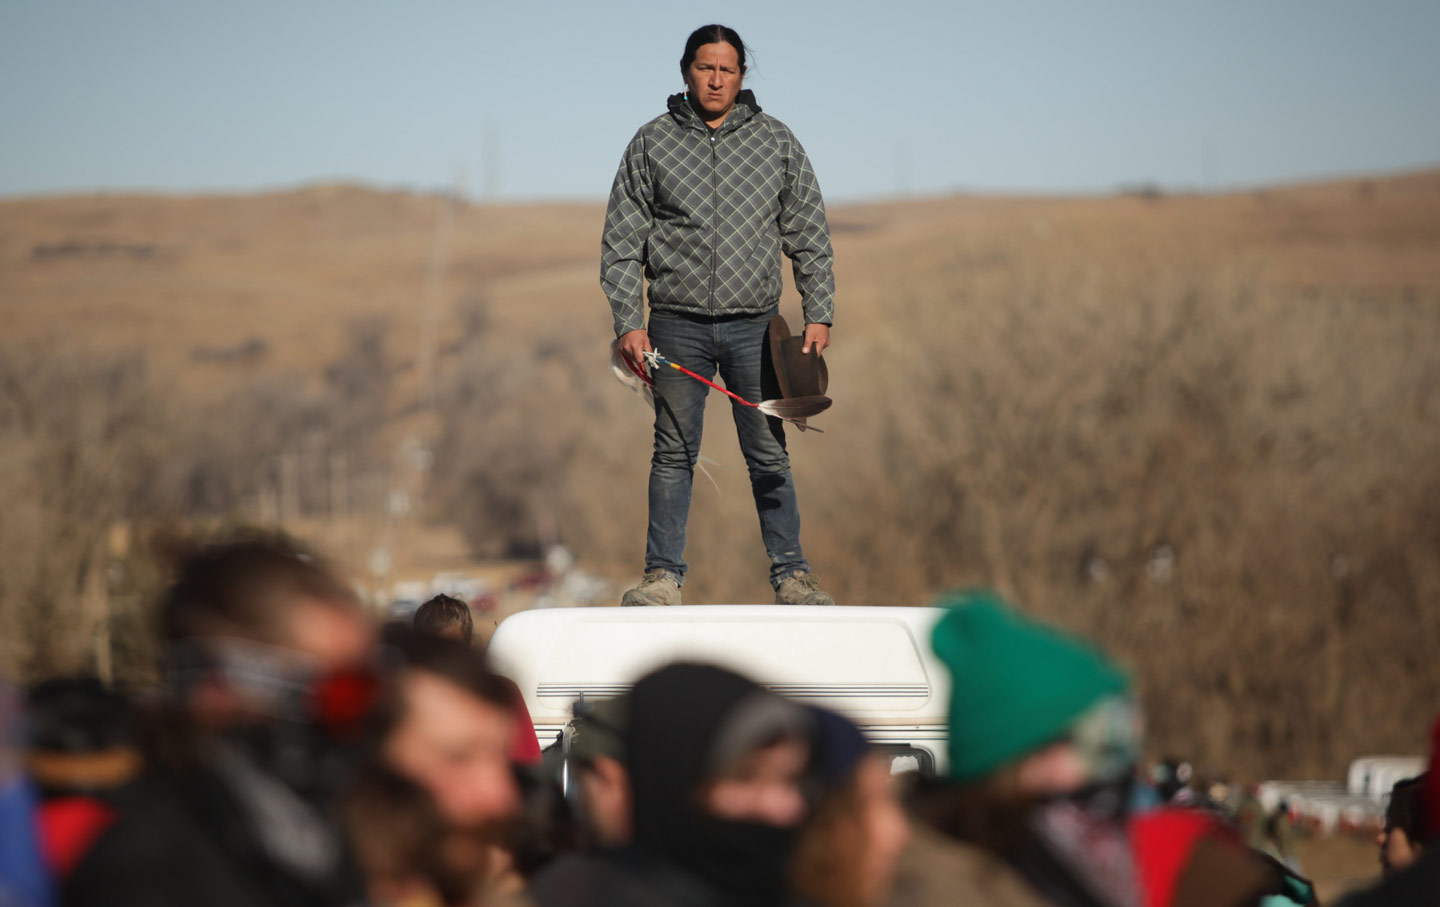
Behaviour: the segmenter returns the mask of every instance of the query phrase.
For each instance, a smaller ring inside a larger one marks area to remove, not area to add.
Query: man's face
[[[860,763],[855,779],[859,819],[867,846],[859,857],[857,878],[862,894],[869,903],[882,903],[895,875],[901,854],[910,839],[910,826],[895,790],[895,783],[886,760],[876,755],[869,755]]]
[[[1046,797],[1071,793],[1084,788],[1089,782],[1088,768],[1078,749],[1071,742],[1057,742],[1028,755],[1019,762],[1016,772],[1016,781],[1020,794],[1031,797]]]
[[[1380,860],[1383,870],[1387,875],[1409,866],[1418,859],[1419,849],[1403,829],[1388,825],[1377,838],[1380,851]]]
[[[471,639],[467,636],[464,625],[457,623],[446,627],[438,632],[439,637],[449,639],[467,645],[471,644]]]
[[[448,821],[461,828],[480,827],[509,819],[518,811],[520,799],[508,755],[513,719],[507,711],[482,701],[443,679],[421,670],[411,670],[401,682],[406,714],[385,744],[385,757],[393,767],[429,791]]]
[[[711,783],[704,792],[703,804],[707,812],[719,818],[739,822],[757,822],[784,828],[794,827],[804,818],[807,808],[800,784],[809,756],[809,747],[801,741],[789,739],[750,753],[733,771]]]
[[[288,611],[282,633],[287,647],[313,660],[321,674],[340,671],[368,663],[375,644],[374,628],[358,608],[349,604],[302,600]]]
[[[735,47],[726,42],[702,45],[684,75],[691,99],[704,113],[704,118],[709,122],[722,119],[731,110],[742,87],[743,76]]]
[[[598,755],[579,771],[579,781],[585,808],[592,832],[600,845],[606,847],[620,846],[629,842],[632,835],[632,801],[628,772],[620,762],[608,756]]]

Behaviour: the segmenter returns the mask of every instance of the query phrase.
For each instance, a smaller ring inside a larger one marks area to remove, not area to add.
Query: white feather
[[[620,383],[641,396],[653,412],[655,408],[653,385],[649,377],[642,377],[629,367],[617,341],[612,342],[610,364],[612,373]],[[702,455],[698,458],[697,467],[714,488],[717,494],[722,494],[719,486],[707,465],[718,465],[715,461]]]

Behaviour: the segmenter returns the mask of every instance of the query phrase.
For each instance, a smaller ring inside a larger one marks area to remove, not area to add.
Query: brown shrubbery
[[[913,303],[935,320],[924,334],[873,340],[877,360],[901,364],[876,375],[876,399],[914,402],[848,415],[869,421],[867,449],[845,451],[832,475],[868,469],[873,480],[840,484],[808,537],[836,587],[860,599],[891,588],[900,600],[923,601],[932,589],[974,583],[995,584],[1043,616],[1088,633],[1125,657],[1137,669],[1156,746],[1213,764],[1254,772],[1333,771],[1363,749],[1418,751],[1440,696],[1440,421],[1440,321],[1434,303],[1369,300],[1338,295],[1304,298],[1259,290],[1246,275],[1125,274],[1124,281],[1060,272],[1043,279],[1013,273],[989,299],[956,272],[953,305]]]
[[[114,580],[110,529],[119,522],[164,506],[155,492],[167,440],[165,407],[152,388],[142,360],[132,356],[89,358],[56,350],[44,355],[5,347],[0,353],[0,549],[0,669],[11,675],[86,664],[96,648],[97,639],[110,633],[107,589]]]
[[[144,682],[154,674],[148,599],[163,581],[164,557],[182,535],[196,529],[254,522],[276,525],[312,515],[341,516],[352,508],[379,511],[385,491],[376,427],[384,424],[390,382],[375,324],[357,325],[352,342],[316,389],[295,375],[256,378],[215,401],[200,402],[151,374],[143,354],[36,350],[0,343],[0,615],[0,675],[25,678],[52,672],[82,670]]]
[[[1127,659],[1139,676],[1156,748],[1247,773],[1335,772],[1362,749],[1418,751],[1440,697],[1440,341],[1437,302],[1267,290],[1243,270],[1213,274],[1078,269],[1035,272],[1023,258],[996,274],[955,266],[943,281],[903,288],[897,308],[918,314],[885,330],[844,338],[834,357],[836,409],[819,421],[827,435],[791,436],[811,561],[842,603],[925,603],[944,587],[996,585],[1036,613],[1091,635]],[[473,337],[448,414],[453,437],[438,463],[452,511],[492,553],[548,530],[591,562],[635,567],[642,550],[648,433],[643,408],[608,381],[588,346],[539,356]],[[723,402],[715,397],[706,434],[723,494],[698,477],[692,514],[688,602],[764,600],[763,567],[749,496]]]
[[[840,602],[922,604],[947,587],[994,584],[1035,613],[1091,635],[1135,667],[1156,748],[1245,774],[1333,774],[1364,751],[1420,751],[1440,694],[1440,279],[1433,267],[1440,178],[1426,174],[1376,184],[1360,196],[1342,186],[1231,197],[1061,201],[962,199],[835,211],[841,315],[829,357],[835,407],[815,422],[826,434],[789,434],[811,562]],[[149,657],[142,605],[158,574],[145,539],[170,527],[370,515],[395,537],[401,504],[462,527],[478,556],[531,555],[552,541],[568,544],[588,567],[626,581],[641,571],[651,417],[607,372],[608,318],[594,281],[599,207],[459,210],[447,292],[462,300],[439,320],[434,407],[411,360],[413,314],[397,304],[389,323],[370,316],[411,297],[435,229],[427,201],[358,191],[340,196],[282,196],[200,203],[133,202],[135,224],[112,240],[186,249],[187,272],[168,260],[13,262],[0,279],[24,298],[73,306],[80,287],[115,293],[108,315],[203,319],[203,311],[118,295],[150,274],[218,295],[213,312],[272,312],[195,338],[176,366],[211,381],[202,394],[136,355],[75,353],[58,344],[0,343],[0,670],[13,675],[94,664],[143,679]],[[724,400],[712,394],[704,452],[719,489],[697,477],[690,529],[688,602],[766,601],[769,594],[752,502]],[[92,203],[73,199],[54,206],[12,204],[13,234],[70,236]],[[274,288],[233,277],[252,271],[274,276]],[[239,210],[273,211],[256,231]],[[307,234],[311,207],[327,229]]]

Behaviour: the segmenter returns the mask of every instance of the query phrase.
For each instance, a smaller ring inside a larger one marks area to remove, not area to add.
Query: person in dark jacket
[[[743,89],[746,47],[734,29],[710,24],[691,33],[679,65],[687,89],[668,98],[668,111],[640,128],[626,149],[610,195],[602,243],[602,286],[610,302],[617,344],[642,369],[645,354],[657,348],[667,359],[711,379],[719,372],[728,389],[754,404],[761,401],[767,327],[781,299],[781,253],[791,258],[806,320],[803,352],[818,356],[828,345],[834,310],[833,255],[821,191],[804,149],[787,126],[762,111],[752,92]],[[694,468],[699,455],[707,387],[675,370],[654,369],[655,415],[644,582],[624,595],[623,605],[678,605],[688,566],[683,558]],[[751,481],[777,603],[824,605],[834,601],[819,588],[801,549],[799,510],[781,421],[735,403],[732,410]],[[645,323],[644,279],[649,278],[650,320]]]
[[[1440,718],[1431,727],[1431,750],[1429,764],[1418,790],[1418,815],[1415,820],[1421,829],[1420,841],[1424,846],[1416,859],[1403,868],[1387,873],[1382,881],[1375,886],[1348,894],[1339,903],[1341,907],[1424,907],[1440,907],[1440,847],[1432,844],[1436,829],[1440,827]]]
[[[1440,848],[1428,848],[1414,863],[1402,870],[1386,875],[1382,881],[1373,887],[1348,894],[1338,902],[1338,907],[1440,907]]]
[[[102,684],[98,677],[51,677],[32,688],[27,695],[26,712],[30,727],[26,763],[43,799],[39,814],[47,864],[56,878],[63,879],[115,817],[115,803],[125,800],[127,786],[138,777],[143,766],[136,711],[127,696]]]
[[[254,537],[208,546],[188,556],[160,605],[166,686],[164,703],[146,740],[146,772],[113,803],[117,815],[69,875],[62,892],[63,904],[153,907],[341,907],[364,902],[363,884],[332,813],[373,698],[373,631],[351,589],[306,552],[281,539]]]
[[[19,907],[49,907],[53,902],[51,873],[47,871],[41,822],[37,815],[38,799],[35,786],[22,768],[25,731],[22,704],[10,686],[0,676],[0,905]]]
[[[537,875],[528,893],[540,907],[624,907],[630,905],[681,907],[767,907],[791,900],[788,876],[791,855],[808,808],[804,790],[814,733],[808,713],[731,672],[711,666],[678,663],[641,678],[631,693],[625,747],[632,777],[633,842],[622,849],[563,857]]]

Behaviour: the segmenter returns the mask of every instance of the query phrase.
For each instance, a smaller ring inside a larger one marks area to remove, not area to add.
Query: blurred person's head
[[[698,28],[688,37],[680,63],[681,72],[685,82],[689,101],[708,123],[725,116],[732,109],[742,88],[746,69],[746,47],[736,31],[723,25],[712,24]]]
[[[223,737],[305,796],[327,799],[341,783],[375,698],[374,631],[351,588],[312,554],[277,536],[251,536],[202,546],[181,559],[175,579],[161,598],[159,616],[170,704],[188,728]],[[184,758],[199,752],[192,743],[173,754]]]
[[[1386,811],[1384,828],[1377,837],[1380,862],[1385,873],[1389,874],[1409,866],[1417,860],[1429,834],[1425,816],[1423,794],[1427,775],[1401,780],[1394,785]]]
[[[615,847],[628,843],[632,835],[632,798],[629,776],[625,761],[624,735],[627,722],[629,701],[626,695],[583,706],[577,703],[569,754],[579,792],[584,825],[590,842],[599,847]]]
[[[446,819],[455,828],[486,828],[505,823],[517,814],[520,803],[510,752],[514,726],[513,685],[489,670],[482,655],[456,640],[393,627],[386,637],[386,649],[399,661],[393,700],[382,715],[379,731],[381,755],[391,767],[429,791]]]
[[[947,601],[948,610],[932,631],[932,647],[952,676],[949,710],[950,762],[945,786],[927,807],[931,821],[950,835],[983,846],[1015,862],[1025,874],[1051,876],[1043,885],[1085,887],[1091,897],[1130,897],[1131,875],[1119,858],[1097,858],[1097,850],[1123,853],[1131,784],[1140,749],[1140,722],[1125,673],[1089,644],[1052,628],[1025,619],[988,594],[969,593]]]
[[[1067,634],[1025,619],[991,596],[967,593],[954,600],[931,634],[933,648],[952,676],[949,716],[950,781],[970,785],[1005,770],[1018,793],[1043,797],[1079,790],[1095,783],[1131,777],[1138,755],[1138,714],[1128,698],[1129,682],[1125,674],[1095,648]]]
[[[418,607],[413,618],[413,626],[418,631],[443,636],[468,645],[473,641],[473,617],[469,606],[461,600],[445,594],[438,594]]]
[[[313,555],[279,537],[256,537],[204,546],[181,560],[176,578],[161,599],[159,614],[167,667],[181,704],[204,720],[220,724],[251,719],[294,718],[298,710],[332,703],[317,702],[314,681],[369,667],[374,645],[374,631],[351,589]]]
[[[119,789],[138,774],[142,764],[137,717],[129,700],[123,694],[107,688],[95,677],[65,677],[46,680],[30,689],[26,703],[30,728],[27,764],[31,775],[45,796],[104,795]]]
[[[205,545],[184,556],[159,606],[161,635],[168,642],[237,638],[288,648],[329,667],[344,667],[368,658],[374,641],[372,625],[362,612],[353,590],[314,553],[280,535],[248,534],[237,539]]]
[[[822,788],[820,799],[802,834],[796,852],[793,873],[797,893],[823,907],[866,907],[886,902],[902,852],[910,837],[909,822],[899,802],[887,758],[870,748],[858,728],[847,719],[825,710],[811,709],[816,719],[816,769]]]
[[[663,858],[733,896],[755,904],[776,903],[786,895],[789,858],[808,808],[803,784],[811,753],[812,722],[803,709],[722,668],[678,663],[643,677],[632,690],[625,744],[633,796],[633,833],[637,847]]]

